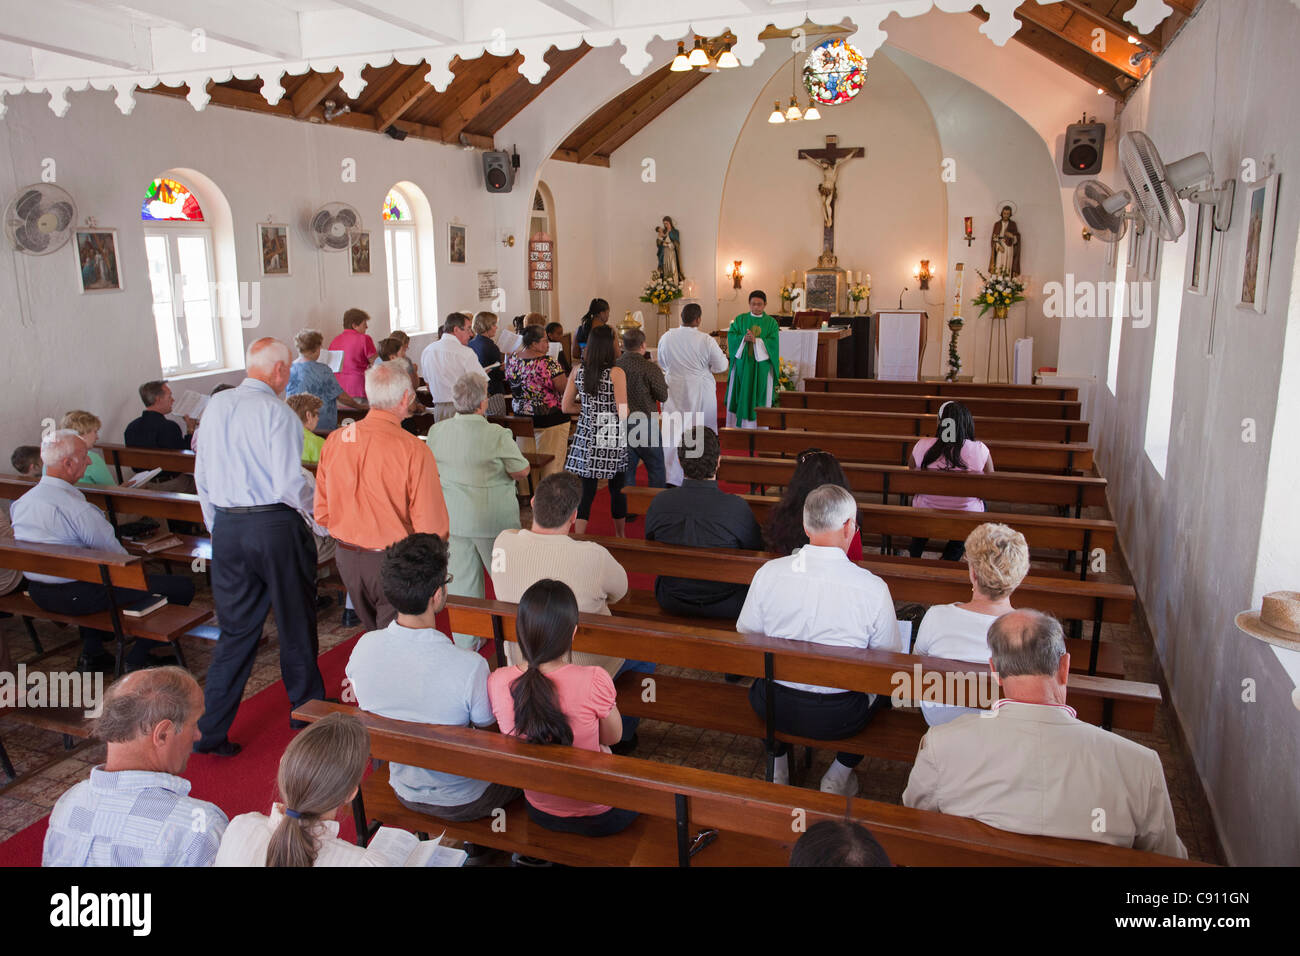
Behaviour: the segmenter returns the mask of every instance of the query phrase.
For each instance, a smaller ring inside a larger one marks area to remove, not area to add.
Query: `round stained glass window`
[[[834,105],[847,102],[859,93],[865,85],[868,68],[867,61],[857,49],[842,39],[835,38],[824,42],[810,52],[803,70],[804,85],[812,99],[821,104]]]

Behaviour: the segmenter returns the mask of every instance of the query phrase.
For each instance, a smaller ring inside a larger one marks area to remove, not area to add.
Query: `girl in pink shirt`
[[[526,666],[497,668],[488,678],[488,698],[501,731],[539,744],[558,744],[607,753],[622,736],[622,719],[617,707],[614,683],[604,668],[567,663],[579,616],[577,601],[567,584],[544,578],[527,589],[520,598],[516,626],[518,641]],[[624,830],[638,817],[635,812],[525,789],[526,809],[532,821],[548,829],[590,836],[607,836]]]
[[[947,401],[940,407],[936,437],[920,439],[909,454],[909,467],[915,469],[934,469],[992,473],[994,469],[990,451],[984,443],[975,439],[972,414],[965,405],[956,401]],[[947,510],[985,511],[984,503],[980,498],[941,495],[919,494],[912,497],[912,507]],[[944,560],[956,561],[961,559],[964,549],[963,542],[954,540],[948,542],[942,554]],[[928,542],[926,538],[912,538],[910,550],[911,557],[921,557]]]
[[[348,309],[343,318],[345,330],[331,341],[329,349],[333,351],[344,351],[344,356],[340,371],[335,374],[338,384],[350,396],[365,397],[365,373],[370,367],[377,354],[377,349],[372,338],[366,332],[369,320],[368,314],[360,309]]]

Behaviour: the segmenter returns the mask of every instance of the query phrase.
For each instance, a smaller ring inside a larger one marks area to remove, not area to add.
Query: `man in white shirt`
[[[901,642],[892,599],[885,581],[850,561],[846,553],[857,530],[857,502],[847,490],[829,483],[814,490],[804,502],[803,525],[810,542],[789,556],[769,561],[755,574],[736,626],[739,632],[836,646],[901,651]],[[821,740],[833,740],[854,736],[867,725],[873,713],[873,695],[842,689],[775,681],[777,731]],[[863,755],[841,752],[821,780],[821,791],[853,796],[860,788],[854,771]],[[788,746],[778,741],[773,763],[773,781],[788,784]],[[766,714],[766,683],[758,679],[750,688],[750,702],[759,715]]]
[[[94,733],[107,744],[105,762],[91,769],[90,776],[64,793],[52,809],[44,841],[42,865],[70,867],[212,866],[228,822],[224,812],[211,803],[189,797],[191,783],[182,777],[194,742],[200,737],[196,725],[203,711],[203,692],[189,672],[177,667],[165,667],[128,675],[108,689]]]
[[[58,430],[42,440],[41,453],[46,472],[37,485],[20,497],[12,506],[13,537],[17,542],[68,546],[127,555],[102,511],[89,503],[76,485],[90,463],[86,444],[74,430]],[[186,606],[192,602],[196,590],[189,576],[147,575],[148,591],[108,587],[102,584],[27,572],[29,596],[41,608],[56,613],[74,615],[92,614],[108,610],[114,601],[119,607],[134,604],[153,593],[164,595],[170,603]],[[82,626],[83,651],[77,669],[85,671],[114,669],[114,658],[104,652],[103,640],[113,638],[113,634]],[[151,658],[149,652],[155,643],[138,638],[124,664],[129,669],[176,661],[174,656]]]
[[[487,372],[481,367],[477,355],[467,344],[473,336],[470,317],[461,313],[452,313],[445,319],[440,337],[424,349],[420,358],[420,371],[430,391],[433,403],[431,409],[436,423],[452,417],[456,414],[453,397],[454,384],[464,375],[471,373],[481,376],[486,383],[488,377]]]
[[[446,541],[434,534],[415,533],[387,548],[380,573],[385,597],[397,611],[396,619],[385,628],[361,636],[345,668],[351,691],[362,710],[397,720],[443,725],[489,727],[496,723],[487,695],[488,664],[482,655],[455,646],[451,639],[435,629],[435,619],[446,603],[448,552]],[[476,820],[506,806],[521,794],[514,788],[408,765],[390,763],[389,780],[400,802],[409,808],[450,821]]]
[[[656,360],[667,378],[668,396],[662,407],[661,424],[667,484],[681,486],[684,477],[678,454],[678,447],[683,431],[701,426],[717,432],[717,390],[714,374],[728,370],[728,359],[714,338],[698,329],[702,312],[698,304],[692,303],[682,308],[681,327],[667,331],[657,345]]]
[[[974,818],[990,826],[1013,832],[1088,840],[1186,858],[1187,853],[1176,832],[1172,808],[1159,756],[1151,749],[1077,719],[1074,710],[1065,704],[1070,663],[1061,626],[1054,618],[1033,610],[1016,610],[1000,616],[989,629],[990,666],[998,676],[1002,697],[992,710],[931,728],[923,739],[902,800],[905,806]]]

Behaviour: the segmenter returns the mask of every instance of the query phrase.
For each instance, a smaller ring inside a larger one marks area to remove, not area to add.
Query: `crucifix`
[[[798,150],[797,158],[811,162],[821,171],[822,180],[817,187],[823,214],[823,247],[819,262],[820,267],[834,267],[836,262],[834,251],[834,217],[837,194],[837,178],[840,167],[851,159],[865,157],[865,147],[837,147],[837,136],[827,135],[825,148]]]

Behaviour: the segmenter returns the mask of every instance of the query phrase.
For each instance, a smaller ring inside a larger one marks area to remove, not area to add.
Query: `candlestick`
[[[953,316],[955,318],[961,318],[962,298],[962,288],[964,276],[964,263],[957,263],[956,268],[956,274]]]

